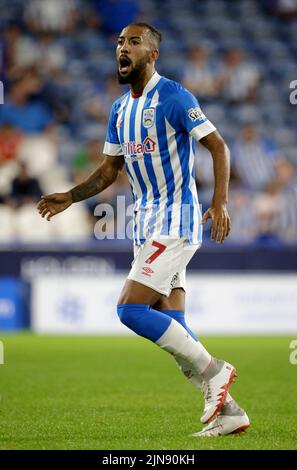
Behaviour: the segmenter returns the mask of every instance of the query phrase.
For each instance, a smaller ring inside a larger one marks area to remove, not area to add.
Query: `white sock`
[[[195,372],[202,373],[207,368],[211,361],[211,356],[200,342],[194,340],[180,323],[173,319],[164,334],[155,343],[160,346],[160,347],[175,356],[188,361],[192,368]]]
[[[200,390],[202,388],[202,384],[203,380],[200,374],[192,369],[191,365],[188,361],[177,356],[173,356],[178,366],[184,375],[194,386],[196,388]],[[228,393],[226,399],[226,403],[227,403],[233,400],[232,396]]]

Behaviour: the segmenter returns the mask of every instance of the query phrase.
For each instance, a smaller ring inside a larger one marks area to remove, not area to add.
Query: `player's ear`
[[[159,55],[159,51],[157,50],[152,50],[150,54],[149,62],[151,63],[152,62],[156,61],[158,59]]]

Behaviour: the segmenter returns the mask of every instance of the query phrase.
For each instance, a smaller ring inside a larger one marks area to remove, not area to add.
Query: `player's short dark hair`
[[[157,50],[159,50],[161,41],[162,41],[162,35],[160,31],[159,31],[151,25],[143,22],[134,22],[136,23],[132,23],[129,25],[137,26],[148,30],[152,41],[154,44]]]

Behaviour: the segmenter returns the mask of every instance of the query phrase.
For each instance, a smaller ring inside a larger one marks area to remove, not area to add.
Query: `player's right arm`
[[[122,169],[124,164],[124,157],[116,155],[118,156],[106,156],[100,166],[82,183],[76,186],[67,192],[59,193],[55,193],[45,196],[43,196],[38,204],[37,208],[42,217],[46,217],[48,221],[55,215],[65,210],[72,204],[89,198],[101,192],[111,185],[116,180],[119,173]]]

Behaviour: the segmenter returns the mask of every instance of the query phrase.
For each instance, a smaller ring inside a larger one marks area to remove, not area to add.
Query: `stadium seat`
[[[20,146],[19,153],[19,159],[26,164],[31,175],[37,177],[55,166],[57,161],[57,152],[56,145],[47,137],[38,135],[38,136],[29,137],[25,138]]]
[[[6,243],[13,242],[15,237],[15,223],[14,210],[8,206],[3,204],[0,204],[0,243]]]
[[[18,165],[16,161],[11,161],[0,165],[0,195],[4,196],[9,194],[11,189],[11,184],[18,171]]]
[[[66,211],[62,214],[59,214],[52,219],[50,223],[54,234],[54,241],[71,242],[82,241],[87,239],[91,237],[93,233],[93,228],[90,223],[88,217],[88,212],[83,204],[77,204],[72,206]]]
[[[61,165],[57,165],[56,167],[50,169],[39,177],[39,180],[44,193],[49,194],[55,192],[60,192],[67,191],[73,186],[73,182],[69,181],[68,175],[65,167]]]
[[[36,209],[36,204],[27,204],[16,210],[15,215],[15,220],[16,236],[18,241],[27,243],[34,242],[49,242],[52,238],[52,227],[48,222],[41,218],[39,214]]]

